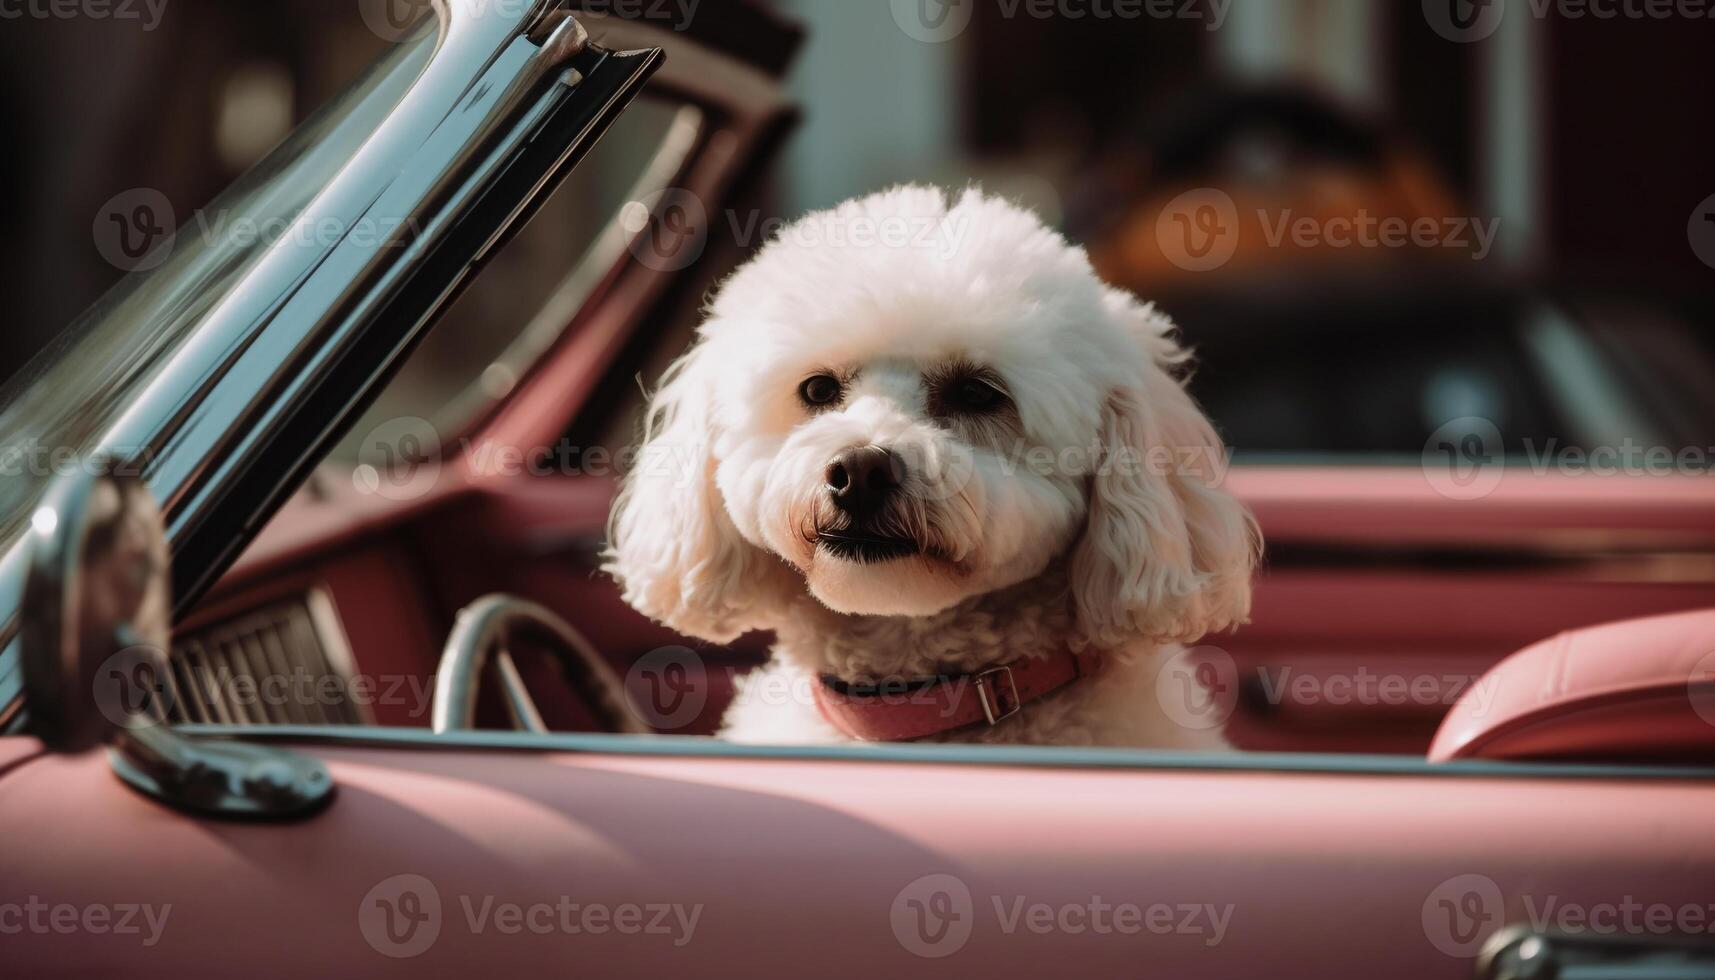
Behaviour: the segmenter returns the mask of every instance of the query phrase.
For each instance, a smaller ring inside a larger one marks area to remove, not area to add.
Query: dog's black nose
[[[877,512],[901,485],[905,477],[903,461],[893,453],[881,447],[872,445],[847,449],[831,460],[826,469],[826,485],[836,506],[848,513],[860,516]]]

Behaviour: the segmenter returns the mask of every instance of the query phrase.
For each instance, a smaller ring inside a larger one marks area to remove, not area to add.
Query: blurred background
[[[754,195],[765,222],[901,181],[975,182],[1028,203],[1088,248],[1104,276],[1164,305],[1201,353],[1196,388],[1239,452],[1256,457],[1346,454],[1417,456],[1430,432],[1458,417],[1490,419],[1510,452],[1533,444],[1715,446],[1715,177],[1709,121],[1715,4],[1446,0],[762,0],[806,34],[786,77],[803,117]],[[7,328],[0,332],[0,374],[11,374],[123,274],[103,249],[103,211],[138,187],[161,191],[181,224],[391,45],[369,0],[301,0],[247,5],[224,0],[128,0],[94,12],[0,17],[0,257],[6,270]],[[687,117],[669,104],[633,111],[481,288],[465,298],[389,395],[386,410],[451,404],[469,380],[469,365],[497,356],[582,259]],[[718,22],[740,4],[711,0],[639,0],[629,12],[662,22]],[[761,242],[727,240],[726,268]],[[513,380],[502,369],[481,379],[498,396]],[[710,235],[737,238],[734,223],[713,219]]]

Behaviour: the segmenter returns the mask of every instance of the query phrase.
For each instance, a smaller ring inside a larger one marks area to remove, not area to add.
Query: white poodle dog
[[[789,226],[719,289],[692,349],[669,370],[651,405],[644,446],[614,509],[607,566],[633,607],[679,631],[718,643],[759,628],[777,633],[771,662],[743,679],[721,734],[736,741],[803,744],[865,739],[1224,748],[1219,729],[1173,722],[1171,683],[1196,683],[1162,665],[1204,634],[1244,622],[1261,538],[1249,513],[1221,487],[1228,459],[1217,434],[1176,377],[1187,356],[1167,318],[1097,278],[1084,254],[1023,209],[972,189],[952,201],[938,189],[910,186],[849,202]]]

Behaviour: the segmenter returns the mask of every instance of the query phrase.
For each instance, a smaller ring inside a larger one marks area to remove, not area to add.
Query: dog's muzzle
[[[906,476],[905,465],[898,455],[880,446],[869,445],[846,449],[828,463],[825,473],[826,488],[835,506],[858,521],[870,517],[885,509],[904,484]]]
[[[909,537],[889,533],[885,526],[887,512],[902,490],[906,477],[905,465],[898,455],[881,446],[867,445],[846,449],[832,459],[825,469],[825,489],[839,518],[835,523],[817,528],[817,538],[820,545],[835,556],[849,561],[876,562],[913,556],[921,551],[920,543]]]

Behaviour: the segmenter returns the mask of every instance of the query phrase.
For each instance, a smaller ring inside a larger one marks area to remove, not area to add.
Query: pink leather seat
[[[1715,761],[1715,608],[1632,620],[1563,633],[1519,652],[1498,664],[1462,696],[1440,726],[1429,753],[1430,760],[1483,759],[1623,760],[1672,762]]]

